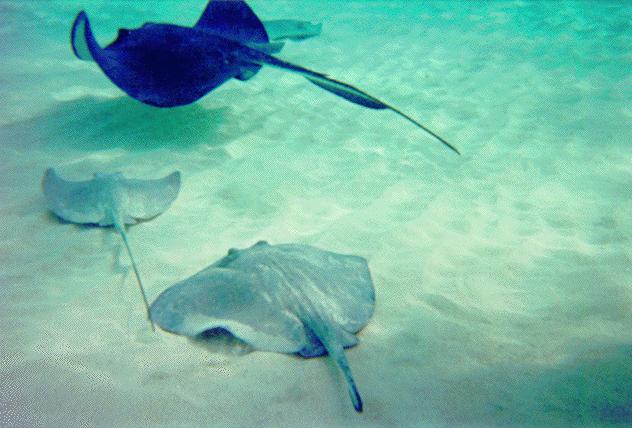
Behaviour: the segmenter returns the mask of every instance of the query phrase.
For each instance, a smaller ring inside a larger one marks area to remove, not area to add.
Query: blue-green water
[[[67,35],[76,12],[86,9],[102,44],[114,38],[118,27],[136,28],[146,20],[193,24],[207,1],[54,1],[0,1],[0,217],[0,378],[0,425],[16,426],[254,426],[428,426],[601,425],[632,424],[632,9],[629,2],[250,1],[262,19],[291,18],[325,22],[320,37],[286,45],[280,57],[352,83],[404,110],[458,146],[464,156],[456,156],[393,114],[355,107],[281,70],[265,69],[247,83],[231,81],[192,106],[161,111],[128,99],[93,65],[73,57]],[[108,230],[60,224],[47,210],[39,184],[45,168],[53,166],[69,179],[87,179],[95,171],[122,171],[131,177],[156,178],[179,168],[183,174],[183,190],[173,207],[158,219],[129,229],[150,297],[222,256],[229,247],[246,247],[262,238],[274,243],[299,242],[366,257],[378,292],[376,312],[348,357],[366,406],[358,416],[349,405],[342,380],[327,359],[306,360],[280,354],[219,352],[175,337],[147,332],[133,277],[118,237]]]

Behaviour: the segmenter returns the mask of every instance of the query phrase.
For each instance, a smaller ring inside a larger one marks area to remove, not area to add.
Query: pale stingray
[[[322,23],[312,23],[307,21],[303,21],[287,19],[280,19],[276,20],[261,21],[270,40],[271,41],[287,40],[286,39],[297,41],[303,40],[320,35],[322,30]]]
[[[375,297],[373,284],[366,260],[362,257],[339,254],[300,244],[270,245],[263,240],[251,247],[243,250],[231,249],[226,256],[195,275],[176,284],[166,290],[152,303],[150,311],[152,320],[165,330],[177,334],[195,337],[211,330],[223,329],[258,350],[286,353],[297,353],[307,358],[329,354],[338,365],[347,382],[350,396],[356,411],[362,411],[362,403],[343,349],[359,343],[355,335],[368,321],[374,310]]]
[[[149,220],[159,215],[169,208],[178,195],[180,187],[180,172],[175,172],[161,179],[149,180],[127,179],[121,173],[109,174],[95,173],[93,180],[74,182],[65,180],[59,177],[54,169],[48,168],[43,179],[43,190],[50,209],[59,217],[69,222],[83,224],[92,224],[100,226],[113,226],[120,234],[128,254],[141,292],[149,321],[149,307],[141,278],[127,238],[125,226],[135,224],[140,220]]]

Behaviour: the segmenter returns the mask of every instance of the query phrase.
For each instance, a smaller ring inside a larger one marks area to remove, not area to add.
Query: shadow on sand
[[[252,124],[245,124],[237,118],[233,118],[229,108],[206,109],[198,103],[176,108],[164,109],[148,106],[126,97],[107,99],[92,97],[85,97],[76,100],[60,103],[53,108],[33,118],[1,127],[0,132],[8,144],[32,148],[96,151],[121,148],[133,151],[145,151],[163,147],[176,150],[190,148],[201,144],[220,147],[250,129],[239,129],[245,127],[251,128]]]

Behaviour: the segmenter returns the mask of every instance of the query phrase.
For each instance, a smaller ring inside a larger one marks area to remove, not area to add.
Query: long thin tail
[[[347,382],[349,395],[355,410],[358,412],[363,412],[363,403],[360,395],[352,375],[351,369],[349,365],[341,345],[336,349],[327,348],[329,353],[334,359],[340,368]]]
[[[124,226],[120,225],[119,222],[115,222],[115,227],[121,236],[125,246],[133,268],[142,296],[143,300],[146,310],[147,318],[151,325],[152,331],[155,331],[155,327],[150,315],[150,309],[149,305],[139,271],[132,253]]]
[[[331,78],[324,74],[284,61],[272,56],[256,50],[250,50],[249,55],[251,60],[261,65],[265,64],[273,66],[300,74],[312,83],[320,87],[353,103],[372,109],[389,109],[429,134],[443,144],[456,153],[460,155],[460,151],[456,147],[434,132],[411,117],[398,109],[374,97],[360,89],[346,83]]]
[[[344,349],[340,335],[333,327],[322,324],[315,324],[311,326],[312,330],[316,335],[326,349],[329,355],[336,363],[340,369],[347,383],[349,396],[352,402],[354,409],[358,412],[362,412],[363,408],[363,403],[353,377],[352,372],[345,355]]]

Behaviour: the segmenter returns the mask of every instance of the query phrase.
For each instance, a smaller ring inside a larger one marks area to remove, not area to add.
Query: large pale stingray
[[[159,215],[169,208],[178,195],[180,187],[180,172],[175,172],[161,179],[149,180],[127,179],[121,173],[109,174],[95,173],[93,180],[74,182],[65,180],[59,177],[53,168],[48,168],[43,179],[43,190],[50,209],[59,217],[69,222],[83,224],[94,224],[100,226],[113,226],[120,234],[130,259],[138,283],[152,329],[154,329],[149,312],[149,306],[139,271],[129,244],[125,226],[135,224],[140,220],[149,220]]]
[[[368,321],[373,312],[375,299],[373,285],[366,260],[362,257],[338,254],[306,245],[295,244],[273,245],[261,241],[252,247],[242,250],[231,249],[226,256],[195,275],[176,284],[166,290],[152,303],[150,311],[152,320],[162,328],[173,333],[194,337],[215,329],[223,329],[259,350],[286,353],[297,353],[305,357],[313,357],[328,354],[335,360],[347,382],[349,393],[355,409],[361,412],[362,403],[343,349],[359,343],[355,335]]]
[[[372,109],[389,109],[428,133],[457,153],[457,149],[441,137],[408,115],[359,89],[346,83],[333,79],[324,74],[279,59],[269,54],[279,52],[283,44],[274,40],[307,38],[320,31],[320,26],[304,23],[303,29],[296,21],[268,21],[268,27],[274,39],[272,43],[265,26],[243,0],[211,0],[195,26],[189,27],[158,23],[147,23],[135,30],[120,29],[117,38],[103,49],[94,37],[86,12],[81,11],[72,26],[71,39],[74,53],[82,60],[95,61],[111,81],[132,97],[144,103],[160,107],[172,107],[192,103],[232,78],[244,81],[252,78],[264,64],[299,74],[312,83],[353,103]]]

